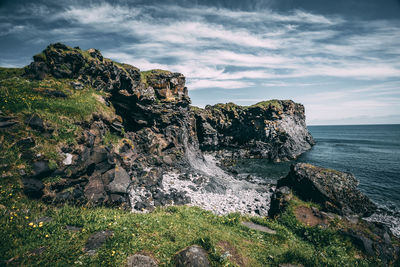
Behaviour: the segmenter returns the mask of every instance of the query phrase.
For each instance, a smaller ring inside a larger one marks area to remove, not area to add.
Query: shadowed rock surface
[[[136,210],[152,210],[154,206],[169,204],[180,204],[190,203],[191,199],[184,191],[162,191],[163,175],[168,172],[191,174],[199,172],[193,166],[202,168],[207,167],[201,150],[218,153],[221,157],[259,157],[277,161],[293,159],[312,147],[314,142],[305,125],[304,107],[291,101],[283,101],[277,100],[262,102],[250,107],[243,107],[232,104],[220,104],[202,109],[189,107],[190,101],[184,75],[163,70],[140,71],[137,67],[126,64],[117,63],[103,57],[97,49],[82,50],[57,43],[48,46],[42,53],[34,56],[34,62],[25,68],[25,77],[32,79],[61,78],[74,79],[70,83],[72,90],[84,90],[88,86],[105,93],[98,100],[115,109],[115,113],[109,115],[93,114],[91,122],[81,123],[84,130],[76,146],[63,147],[62,152],[66,159],[61,167],[56,170],[41,172],[40,179],[50,176],[58,176],[62,178],[43,189],[37,184],[28,182],[30,195],[40,197],[47,202],[58,204],[71,203],[80,204],[129,206]],[[103,141],[108,132],[118,135],[124,140],[117,146],[104,146]],[[45,121],[32,115],[26,123],[40,130],[47,130]],[[50,92],[52,97],[68,97],[55,92]],[[210,183],[207,188],[214,188],[218,185]]]
[[[290,188],[301,198],[307,201],[312,201],[321,205],[324,210],[343,215],[357,214],[365,216],[371,215],[377,208],[375,204],[366,196],[357,189],[359,183],[353,175],[349,173],[345,173],[330,169],[323,168],[304,163],[293,164],[289,173],[286,177],[279,180],[277,187],[286,186]]]
[[[241,106],[231,103],[206,106],[205,110],[194,108],[196,120],[197,133],[201,149],[207,151],[217,151],[223,154],[230,154],[235,157],[266,158],[272,161],[284,161],[294,159],[304,152],[312,147],[315,143],[305,124],[305,119],[304,106],[296,103],[290,100],[272,100],[258,103],[252,106]]]

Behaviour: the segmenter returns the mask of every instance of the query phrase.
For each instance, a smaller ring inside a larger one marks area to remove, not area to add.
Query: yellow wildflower
[[[50,235],[46,234],[45,237],[48,238],[49,236]]]
[[[29,226],[33,226],[33,223],[31,222],[30,221]]]

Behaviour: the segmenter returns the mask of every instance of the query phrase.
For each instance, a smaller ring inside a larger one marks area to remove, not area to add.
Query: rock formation
[[[193,172],[194,160],[202,167],[204,159],[201,150],[238,157],[261,157],[276,161],[293,159],[312,147],[314,142],[305,125],[304,107],[291,101],[281,101],[277,100],[262,102],[250,107],[243,107],[232,104],[208,106],[204,109],[190,107],[190,101],[185,83],[185,78],[182,74],[159,70],[155,70],[142,72],[137,68],[130,65],[117,63],[103,57],[99,51],[95,49],[84,51],[77,47],[73,48],[57,43],[49,46],[41,53],[34,56],[34,62],[25,68],[25,77],[32,79],[58,78],[71,79],[71,87],[75,90],[83,90],[88,86],[105,93],[101,101],[115,108],[115,113],[107,116],[100,114],[93,114],[93,119],[88,123],[81,123],[84,129],[78,141],[78,146],[61,148],[65,159],[62,166],[44,176],[55,175],[62,178],[43,188],[41,181],[42,177],[25,177],[26,192],[35,197],[40,197],[47,202],[60,203],[70,202],[81,203],[89,202],[94,205],[128,205],[137,210],[150,209],[154,206],[171,203],[184,204],[191,201],[184,191],[180,192],[163,190],[163,175],[167,170],[188,175]],[[106,146],[102,144],[105,134],[110,131],[121,136],[122,142],[114,146]],[[197,179],[194,184],[203,184],[207,190],[218,191],[225,191],[227,186]],[[62,96],[51,91],[52,97]],[[47,131],[43,125],[39,130]],[[39,121],[40,117],[28,123]]]
[[[340,172],[335,170],[318,167],[307,163],[298,163],[291,166],[291,170],[287,176],[279,180],[277,187],[281,187],[286,186],[290,188],[301,198],[307,201],[312,201],[321,205],[324,210],[336,213],[342,215],[348,215],[357,214],[365,216],[371,215],[377,208],[375,204],[369,200],[369,198],[360,192],[357,188],[359,182],[352,174]]]
[[[304,106],[289,100],[272,100],[258,103],[252,106],[239,106],[232,103],[206,106],[205,110],[194,108],[196,120],[197,134],[201,149],[207,151],[217,151],[223,154],[230,154],[235,157],[267,158],[273,161],[283,161],[295,159],[301,154],[312,147],[314,141],[307,129],[305,123]]]

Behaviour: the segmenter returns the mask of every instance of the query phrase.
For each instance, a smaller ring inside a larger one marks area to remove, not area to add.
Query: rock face
[[[206,267],[211,266],[209,261],[208,258],[207,252],[201,247],[197,245],[194,245],[187,248],[176,254],[174,258],[175,264],[175,266],[180,267]]]
[[[300,198],[318,203],[327,211],[333,212],[342,215],[347,215],[356,214],[364,216],[371,215],[377,208],[375,204],[371,202],[368,198],[357,189],[358,182],[352,174],[319,167],[304,163],[298,163],[292,166],[288,175],[278,181],[278,188],[286,186],[292,189]]]
[[[239,106],[232,103],[207,106],[204,110],[198,109],[194,109],[195,111],[197,134],[201,149],[207,151],[220,151],[240,157],[244,157],[267,158],[273,161],[278,161],[294,159],[307,150],[314,144],[314,140],[306,128],[305,121],[304,109],[303,105],[295,103],[289,100],[273,100],[263,102],[247,107]]]
[[[182,74],[161,70],[142,71],[130,65],[117,63],[103,57],[97,49],[90,49],[85,51],[58,43],[50,45],[41,53],[34,56],[34,62],[25,68],[25,77],[32,79],[59,78],[73,79],[70,84],[74,90],[85,90],[88,86],[105,93],[101,101],[115,108],[115,114],[106,117],[95,113],[92,120],[81,125],[84,130],[78,140],[78,145],[73,147],[63,147],[60,153],[66,157],[62,167],[41,174],[40,179],[53,175],[61,178],[42,189],[40,184],[26,183],[29,187],[26,191],[50,203],[61,204],[68,202],[87,203],[94,205],[129,205],[136,210],[151,209],[155,206],[170,204],[188,204],[192,199],[183,191],[163,190],[163,175],[167,172],[190,174],[195,160],[199,166],[205,166],[202,151],[215,151],[223,156],[230,153],[237,157],[262,157],[276,161],[293,159],[311,147],[314,142],[305,125],[304,107],[291,101],[275,101],[263,102],[250,107],[242,107],[232,104],[208,106],[204,109],[194,109],[190,107],[190,101],[185,83],[185,78]],[[118,135],[123,139],[118,145],[105,146],[102,141],[108,131]],[[27,122],[31,127],[47,130],[45,122],[33,118]],[[52,95],[48,97],[63,97],[60,95]]]

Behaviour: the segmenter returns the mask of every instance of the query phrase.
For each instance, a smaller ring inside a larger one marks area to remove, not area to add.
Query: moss
[[[235,110],[243,108],[244,107],[235,104],[231,102],[230,103],[226,103],[226,104],[219,103],[213,106],[214,109],[223,109],[229,111],[235,111]]]
[[[129,70],[130,69],[132,70],[139,71],[139,69],[131,65],[125,63],[121,63],[114,61],[112,61],[116,66],[121,68],[125,70]]]
[[[195,106],[190,106],[191,111],[196,112],[201,112],[203,109],[199,107]]]
[[[34,61],[40,61],[38,60],[43,61],[45,62],[47,59],[46,55],[43,50],[42,52],[35,55],[32,57],[36,60]]]
[[[162,74],[171,74],[171,72],[166,70],[156,69],[152,69],[154,70],[143,71],[139,74],[141,74],[141,79],[142,83],[144,83],[147,87],[148,83],[148,79],[152,78],[150,77],[152,76]]]
[[[259,102],[255,104],[248,107],[249,108],[259,107],[265,109],[271,108],[279,110],[283,110],[282,101],[274,99],[275,100],[271,100]]]
[[[121,139],[122,139],[121,136],[114,134],[108,131],[107,131],[103,137],[103,145],[107,146],[109,145],[118,144]]]

